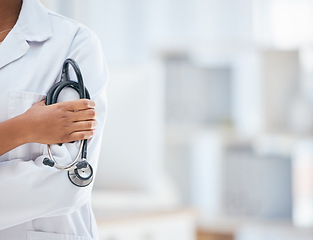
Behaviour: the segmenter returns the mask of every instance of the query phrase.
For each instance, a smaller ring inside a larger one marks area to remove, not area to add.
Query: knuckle
[[[78,134],[79,139],[85,139],[86,137],[85,133],[82,132]]]
[[[64,110],[66,108],[64,103],[62,102],[58,103],[55,104],[55,105],[58,110]]]
[[[62,143],[63,142],[66,142],[68,139],[68,135],[67,134],[63,134],[60,139]]]
[[[60,117],[60,120],[63,124],[63,126],[68,127],[70,119],[68,114],[63,113]]]
[[[94,118],[95,116],[95,111],[93,110],[92,109],[89,113],[89,117]]]
[[[89,104],[87,99],[83,99],[82,102],[82,104],[84,108],[88,108]]]
[[[55,104],[55,106],[56,110],[61,111],[62,111],[63,107],[63,106],[59,104]]]
[[[93,127],[93,123],[89,121],[89,122],[86,123],[87,127],[87,129],[91,129]]]

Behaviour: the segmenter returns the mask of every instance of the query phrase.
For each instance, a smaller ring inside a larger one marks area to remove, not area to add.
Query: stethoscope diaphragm
[[[57,168],[59,170],[63,170],[68,171],[68,176],[71,182],[75,185],[79,187],[83,187],[87,186],[92,182],[93,178],[93,170],[90,164],[86,161],[87,155],[87,140],[80,140],[79,150],[74,160],[71,164],[65,165],[61,165],[57,163],[53,156],[50,145],[47,145],[48,152],[49,158],[43,159],[43,164],[48,166]],[[64,88],[71,88],[77,91],[81,99],[83,98],[90,99],[90,95],[84,85],[82,75],[79,68],[77,63],[71,59],[66,59],[63,65],[62,72],[61,80],[52,86],[52,87],[47,94],[46,101],[46,105],[57,103],[57,100],[60,93]],[[77,78],[77,82],[70,80],[69,71],[69,66],[72,66]],[[60,146],[63,144],[59,144]]]
[[[81,168],[75,167],[77,168],[73,168],[68,171],[68,176],[71,182],[75,185],[80,187],[84,187],[89,185],[92,182],[93,178],[93,170],[90,164],[85,161],[84,160],[84,164],[86,164],[86,166]]]

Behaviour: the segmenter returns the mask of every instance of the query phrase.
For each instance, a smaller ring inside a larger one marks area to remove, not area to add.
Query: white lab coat
[[[0,121],[4,121],[24,112],[35,103],[42,99],[53,84],[59,80],[61,68],[65,59],[69,57],[74,59],[80,66],[84,80],[92,98],[96,103],[98,127],[94,136],[88,144],[88,160],[96,171],[100,148],[101,134],[106,116],[105,103],[105,89],[107,74],[103,61],[99,42],[95,34],[81,24],[49,11],[42,6],[38,0],[24,0],[19,18],[15,26],[0,46],[0,82],[1,86],[0,103]],[[5,154],[0,157],[0,240],[82,240],[97,239],[97,230],[90,204],[90,199],[92,184],[84,188],[75,187],[69,180],[65,171],[60,171],[43,165],[42,161],[47,155],[46,145],[32,143],[23,145]],[[77,153],[77,143],[54,147],[54,154],[61,165],[72,161],[70,157]],[[70,97],[73,90],[69,90],[61,96],[65,99]]]

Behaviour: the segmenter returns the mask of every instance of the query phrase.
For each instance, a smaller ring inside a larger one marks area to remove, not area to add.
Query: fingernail
[[[88,103],[89,107],[93,107],[91,108],[95,107],[95,102],[93,101],[89,101],[89,105]]]

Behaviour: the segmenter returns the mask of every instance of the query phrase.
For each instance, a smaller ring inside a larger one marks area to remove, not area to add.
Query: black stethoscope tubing
[[[83,78],[80,70],[77,63],[72,59],[66,59],[63,64],[62,71],[61,80],[52,86],[48,92],[46,98],[46,105],[56,104],[59,95],[64,88],[71,88],[75,90],[79,95],[80,99],[90,99],[90,95],[87,89],[84,85]],[[82,187],[89,185],[92,180],[93,176],[93,170],[91,166],[87,161],[87,144],[88,140],[84,139],[80,145],[79,152],[76,157],[74,161],[69,165],[65,166],[61,166],[56,163],[53,157],[51,152],[50,145],[48,145],[48,151],[50,158],[45,158],[43,163],[51,167],[55,167],[60,170],[67,170],[69,179],[73,184],[77,186]],[[77,82],[70,80],[69,67],[71,66],[76,74]],[[78,161],[79,154],[82,160]],[[82,175],[87,175],[87,178]]]

